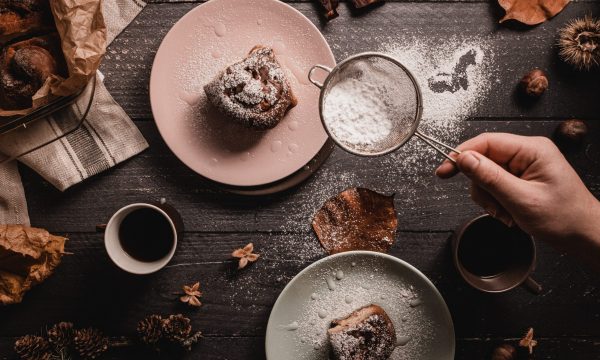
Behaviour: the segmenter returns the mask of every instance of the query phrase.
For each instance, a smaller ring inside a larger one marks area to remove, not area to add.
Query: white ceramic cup
[[[168,264],[175,252],[177,246],[178,234],[174,221],[165,211],[156,205],[145,203],[135,203],[126,206],[118,210],[110,219],[105,230],[104,238],[106,250],[110,258],[118,267],[127,272],[134,274],[149,274],[158,271]],[[137,260],[126,253],[121,244],[119,237],[119,230],[122,222],[125,217],[132,212],[142,208],[149,208],[163,215],[167,220],[171,226],[173,233],[173,245],[169,252],[162,258],[155,261],[148,262]]]

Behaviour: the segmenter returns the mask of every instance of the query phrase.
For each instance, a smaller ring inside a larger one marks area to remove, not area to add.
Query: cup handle
[[[323,88],[323,84],[319,81],[312,78],[313,74],[316,69],[320,69],[326,71],[327,73],[331,73],[332,69],[323,65],[318,64],[313,66],[310,70],[308,74],[308,80],[314,85],[321,89]]]
[[[524,282],[523,284],[528,290],[537,295],[542,293],[543,289],[542,285],[530,277],[528,277]]]

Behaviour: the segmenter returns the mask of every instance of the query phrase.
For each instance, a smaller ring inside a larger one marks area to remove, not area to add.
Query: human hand
[[[562,250],[576,253],[598,264],[600,259],[600,203],[590,192],[553,142],[546,137],[530,137],[501,133],[485,133],[466,141],[457,148],[463,153],[454,156],[457,162],[456,166],[447,160],[437,169],[436,174],[442,178],[450,178],[460,171],[471,180],[471,196],[474,201],[485,209],[490,215],[511,226],[515,223],[522,229],[537,239],[548,241]]]

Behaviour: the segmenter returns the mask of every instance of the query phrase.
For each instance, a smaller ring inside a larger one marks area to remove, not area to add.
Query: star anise
[[[247,266],[249,262],[254,262],[258,259],[260,255],[253,253],[254,250],[253,243],[249,243],[243,248],[236,249],[232,253],[232,257],[239,258],[239,262],[238,269],[242,269]]]
[[[202,296],[202,292],[198,289],[200,288],[200,284],[201,283],[197,282],[191,286],[185,285],[183,287],[184,295],[180,297],[181,302],[186,303],[191,306],[200,307],[202,304],[198,298]]]
[[[519,346],[523,347],[528,348],[529,354],[533,354],[533,348],[538,344],[537,340],[533,339],[534,333],[534,332],[533,328],[529,328],[529,329],[526,334],[519,342]]]

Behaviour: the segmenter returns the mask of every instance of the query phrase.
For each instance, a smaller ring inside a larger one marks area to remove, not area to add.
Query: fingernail
[[[478,158],[476,157],[471,153],[466,153],[468,154],[463,155],[459,162],[459,165],[463,173],[473,173],[477,168],[478,167],[480,162]]]
[[[435,171],[435,175],[440,176],[439,174],[442,169],[443,168],[448,166],[449,162],[448,160],[444,160],[440,165]]]

